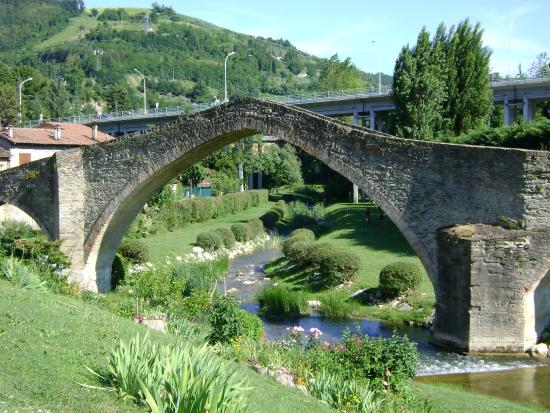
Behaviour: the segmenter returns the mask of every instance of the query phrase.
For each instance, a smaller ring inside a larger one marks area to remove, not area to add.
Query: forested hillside
[[[146,76],[148,105],[188,105],[192,102],[209,102],[215,97],[223,98],[223,66],[225,56],[230,52],[237,52],[228,60],[228,81],[231,96],[271,94],[279,95],[311,90],[327,90],[332,88],[361,87],[378,82],[375,75],[361,72],[348,60],[318,58],[299,51],[287,40],[256,37],[236,33],[197,19],[175,13],[172,8],[154,3],[151,9],[87,9],[81,0],[0,0],[0,19],[2,23],[0,45],[0,119],[13,121],[16,111],[12,110],[18,79],[34,77],[24,88],[24,118],[33,118],[104,111],[142,107],[142,81],[135,68]],[[384,76],[384,83],[390,83],[392,78]]]

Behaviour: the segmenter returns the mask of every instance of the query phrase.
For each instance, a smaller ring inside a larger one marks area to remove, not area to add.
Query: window
[[[19,165],[22,165],[31,162],[31,153],[20,153],[19,156]]]

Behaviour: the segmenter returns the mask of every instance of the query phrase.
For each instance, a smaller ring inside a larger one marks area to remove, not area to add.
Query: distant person
[[[370,212],[370,208],[366,207],[368,208],[365,209],[364,216],[365,223],[368,223],[370,220],[371,215]]]

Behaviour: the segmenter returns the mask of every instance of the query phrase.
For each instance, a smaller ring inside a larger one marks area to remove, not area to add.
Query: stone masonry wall
[[[550,230],[531,231],[519,230],[506,230],[498,226],[478,225],[467,225],[444,230],[439,233],[439,279],[436,287],[437,307],[434,325],[434,339],[437,343],[470,352],[522,352],[536,343],[537,333],[535,324],[536,310],[534,300],[534,291],[541,278],[550,267]]]

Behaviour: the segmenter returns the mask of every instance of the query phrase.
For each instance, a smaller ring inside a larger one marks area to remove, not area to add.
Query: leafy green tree
[[[326,63],[319,78],[319,86],[321,90],[331,90],[354,89],[366,87],[367,83],[362,72],[356,68],[349,57],[342,61],[340,61],[338,55],[334,54]]]
[[[269,145],[262,159],[264,176],[264,186],[267,188],[274,188],[283,186],[303,183],[301,168],[301,163],[293,146],[285,144],[282,148],[275,145]]]
[[[485,125],[492,111],[493,104],[492,93],[490,86],[490,76],[489,64],[491,52],[488,48],[484,46],[482,41],[483,31],[478,23],[473,27],[467,19],[458,24],[456,28],[451,28],[443,44],[445,48],[445,59],[441,63],[446,70],[446,74],[443,78],[446,84],[447,94],[445,105],[445,117],[449,119],[451,132],[456,135]]]
[[[120,85],[113,85],[106,88],[103,97],[108,111],[118,111],[131,109],[131,101],[129,89]]]
[[[396,108],[396,115],[398,120],[397,131],[398,135],[409,138],[418,139],[432,139],[443,123],[442,113],[446,96],[444,81],[439,65],[439,48],[432,49],[432,45],[428,33],[424,27],[418,37],[416,45],[410,49],[408,45],[403,47],[395,64],[393,89]]]
[[[537,77],[550,76],[550,59],[545,51],[536,56],[536,61],[532,62],[531,66],[529,70],[529,75],[533,77]]]
[[[6,84],[0,84],[0,125],[14,124],[16,120],[17,112],[17,101],[15,88],[10,86]]]
[[[180,174],[178,178],[184,186],[194,187],[198,185],[206,176],[206,168],[200,163],[198,163],[193,166],[181,174]]]
[[[490,50],[482,44],[483,31],[478,24],[473,26],[466,20],[447,31],[442,23],[431,41],[429,33],[423,28],[414,47],[404,46],[396,62],[393,82],[396,107],[396,133],[404,137],[419,139],[432,139],[437,136],[451,133],[455,135],[480,127],[489,121],[493,106],[489,78],[489,68]]]
[[[240,182],[236,174],[228,174],[222,171],[212,171],[210,179],[211,181],[211,186],[214,191],[219,194],[224,194],[231,193],[239,191],[240,187]]]

